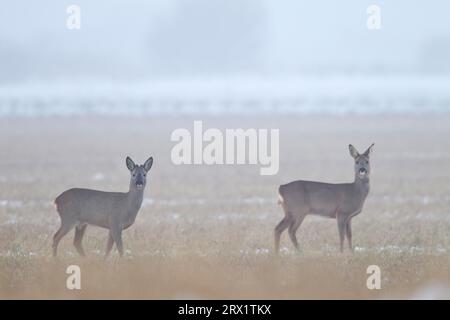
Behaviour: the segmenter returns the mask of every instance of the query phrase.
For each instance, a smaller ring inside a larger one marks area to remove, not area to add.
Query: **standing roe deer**
[[[337,219],[340,241],[340,251],[343,252],[344,237],[347,236],[349,248],[353,251],[352,244],[352,240],[351,219],[360,213],[363,207],[364,202],[369,192],[370,185],[369,181],[370,173],[370,164],[369,160],[371,151],[374,144],[372,144],[363,154],[359,154],[355,147],[349,145],[350,154],[355,160],[355,179],[353,183],[334,184],[308,181],[296,181],[283,185],[279,186],[279,203],[283,208],[285,216],[275,229],[275,249],[277,253],[279,252],[280,236],[287,227],[290,238],[296,249],[299,249],[296,233],[306,215],[311,214]]]
[[[57,256],[57,248],[60,241],[65,235],[75,227],[74,245],[81,257],[85,255],[82,245],[82,240],[88,224],[97,226],[109,229],[109,236],[106,248],[105,258],[108,256],[115,242],[120,255],[123,256],[122,234],[122,230],[126,229],[131,226],[134,222],[143,200],[143,194],[146,183],[146,175],[152,166],[153,162],[152,156],[142,165],[136,165],[131,158],[127,157],[126,162],[127,167],[130,171],[131,175],[129,190],[127,193],[111,192],[106,192],[94,190],[77,188],[68,190],[64,192],[55,199],[55,205],[61,219],[61,226],[54,236],[53,241],[53,256]]]

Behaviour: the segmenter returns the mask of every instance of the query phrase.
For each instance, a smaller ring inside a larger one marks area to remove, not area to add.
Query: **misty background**
[[[18,0],[3,3],[0,7],[0,114],[7,114],[24,106],[33,107],[30,96],[48,100],[52,97],[65,101],[53,102],[52,110],[56,110],[66,101],[88,95],[97,99],[122,94],[126,97],[142,97],[140,102],[165,103],[167,108],[199,103],[217,109],[218,101],[228,109],[234,103],[227,100],[243,99],[247,105],[262,105],[268,98],[270,106],[287,110],[317,110],[311,99],[321,100],[315,104],[345,110],[352,109],[351,97],[358,93],[372,111],[377,104],[382,110],[390,110],[394,103],[399,109],[415,104],[422,108],[444,111],[450,109],[450,44],[449,1],[439,0],[431,2],[416,0],[377,1],[351,0],[341,2],[329,0],[309,1],[287,0],[165,0],[140,1],[136,0],[60,1],[54,0],[28,1]],[[81,7],[81,30],[70,30],[66,27],[67,7],[73,3]],[[366,25],[368,7],[374,4],[381,8],[381,30],[369,30]],[[392,102],[414,93],[413,101]],[[381,96],[384,101],[369,101]],[[288,99],[290,106],[281,101]],[[391,97],[394,89],[397,98]]]

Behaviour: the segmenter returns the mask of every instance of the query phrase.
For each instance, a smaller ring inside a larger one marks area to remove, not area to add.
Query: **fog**
[[[89,78],[116,81],[204,76],[216,77],[249,75],[261,77],[319,74],[450,74],[450,24],[448,18],[450,3],[443,0],[430,2],[414,0],[380,1],[349,0],[344,2],[333,1],[259,0],[222,0],[84,1],[65,1],[53,0],[29,1],[17,0],[2,3],[0,7],[0,82],[5,83],[18,83],[32,81],[72,80]],[[66,26],[67,16],[66,9],[72,3],[81,7],[81,30],[69,30]],[[366,25],[367,16],[366,9],[372,3],[381,7],[381,30],[369,30]]]

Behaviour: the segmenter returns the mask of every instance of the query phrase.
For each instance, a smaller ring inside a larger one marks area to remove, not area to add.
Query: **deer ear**
[[[131,158],[127,156],[126,160],[126,164],[127,168],[131,171],[133,171],[135,167],[135,164]]]
[[[370,157],[370,155],[374,146],[374,143],[372,143],[372,144],[364,153],[365,156]]]
[[[349,147],[350,155],[354,158],[356,159],[359,155],[359,153],[354,146],[350,144]]]
[[[153,163],[153,159],[151,156],[144,164],[144,169],[148,172],[151,168]]]

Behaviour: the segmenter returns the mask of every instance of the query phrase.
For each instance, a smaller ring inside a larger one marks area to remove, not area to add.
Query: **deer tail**
[[[284,198],[283,198],[281,190],[282,186],[280,186],[278,190],[278,199],[277,204],[279,205],[283,205],[284,203]]]

